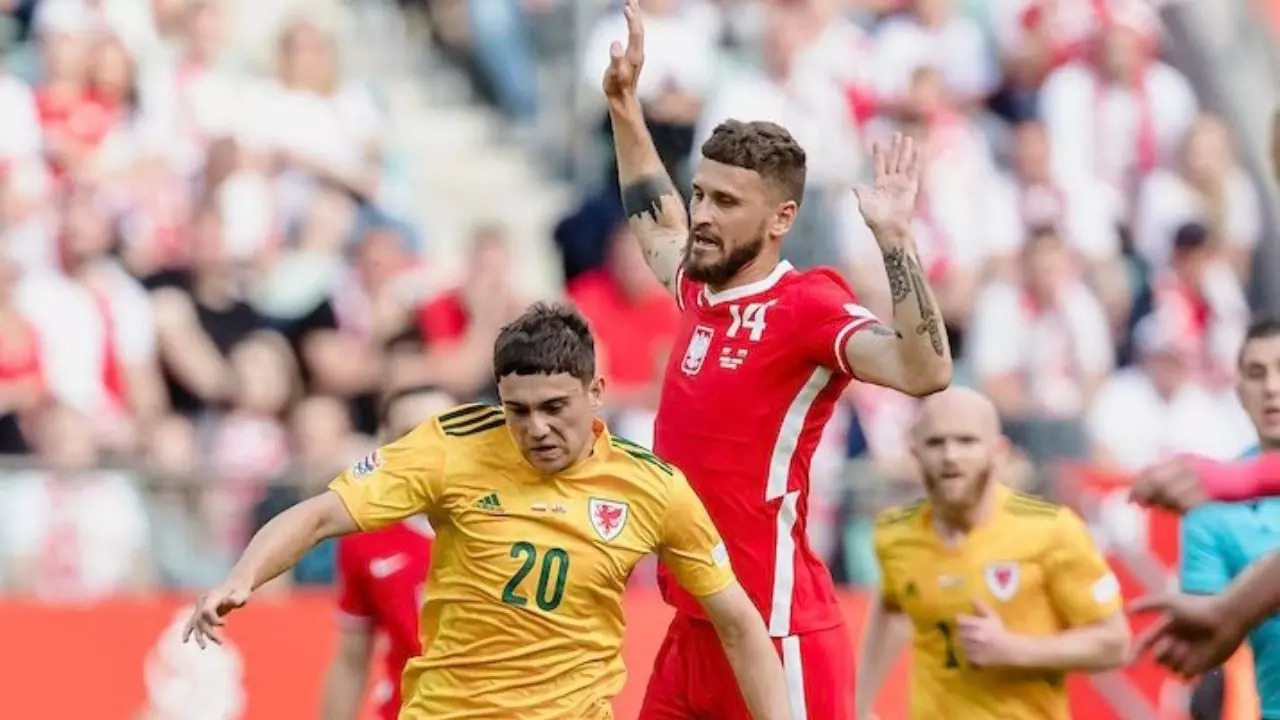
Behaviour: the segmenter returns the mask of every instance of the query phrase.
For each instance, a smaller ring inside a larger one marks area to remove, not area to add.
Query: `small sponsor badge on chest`
[[[596,498],[590,498],[588,505],[589,518],[593,528],[603,541],[611,541],[620,535],[627,521],[629,514],[629,507],[626,503]]]
[[[989,592],[997,599],[1003,602],[1009,601],[1017,593],[1020,580],[1019,564],[1015,562],[989,563],[984,570],[984,576]]]

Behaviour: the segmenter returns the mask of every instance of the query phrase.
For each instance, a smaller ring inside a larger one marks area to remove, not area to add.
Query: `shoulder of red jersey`
[[[810,292],[827,293],[837,292],[850,297],[853,302],[857,300],[856,292],[852,289],[844,275],[835,269],[828,266],[818,266],[802,271],[797,271],[791,284]]]

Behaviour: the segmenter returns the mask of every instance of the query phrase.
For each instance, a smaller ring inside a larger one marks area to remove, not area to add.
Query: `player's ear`
[[[798,203],[794,200],[785,200],[776,207],[772,222],[769,230],[771,235],[775,237],[781,237],[785,235],[790,231],[798,213]]]
[[[1012,443],[1005,435],[1001,434],[996,437],[993,450],[996,462],[1001,465],[1008,463],[1012,453]]]
[[[597,376],[588,384],[587,393],[588,399],[590,406],[593,411],[598,411],[602,405],[602,399],[605,386],[605,380],[602,376]]]

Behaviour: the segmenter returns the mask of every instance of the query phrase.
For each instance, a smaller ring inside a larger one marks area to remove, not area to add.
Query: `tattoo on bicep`
[[[621,194],[624,210],[629,219],[639,219],[647,214],[653,222],[659,223],[662,210],[662,196],[670,195],[679,199],[679,194],[670,179],[664,174],[652,174],[640,178],[622,188]]]

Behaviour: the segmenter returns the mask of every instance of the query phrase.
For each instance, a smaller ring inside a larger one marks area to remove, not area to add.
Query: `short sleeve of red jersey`
[[[349,539],[345,538],[338,541],[336,572],[339,618],[343,625],[362,626],[368,623],[373,614],[365,578],[367,577],[353,548],[353,544]]]
[[[702,290],[703,284],[689,279],[685,274],[683,267],[677,268],[675,283],[675,294],[677,306],[682,312],[689,307],[696,305],[698,295]]]
[[[799,340],[814,363],[846,376],[854,375],[845,351],[846,342],[856,332],[879,321],[867,308],[859,304],[856,296],[843,277],[830,269],[820,268],[805,273],[798,298],[794,328]]]

